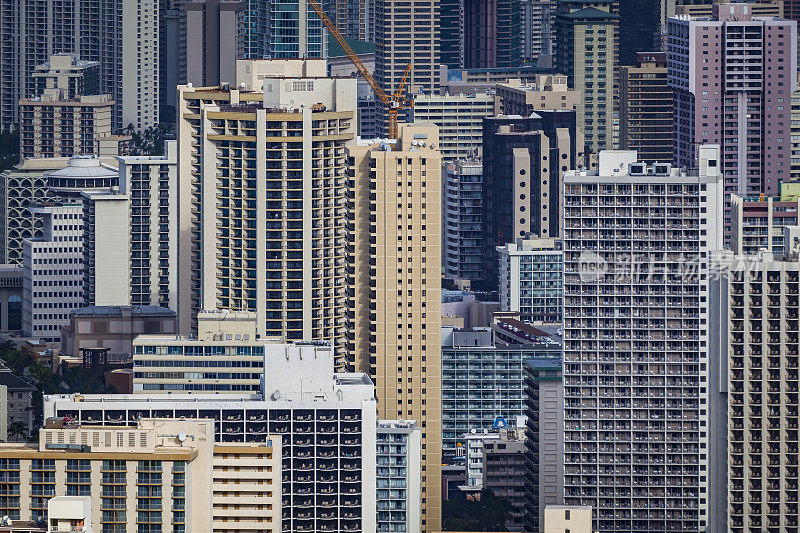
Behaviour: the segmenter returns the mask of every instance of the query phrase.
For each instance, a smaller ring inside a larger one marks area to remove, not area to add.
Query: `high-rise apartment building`
[[[731,194],[731,229],[730,248],[736,255],[757,255],[760,250],[768,251],[776,257],[782,257],[787,252],[784,231],[785,227],[798,225],[800,209],[800,199],[783,199],[779,197],[762,196],[754,197],[742,197],[736,194]]]
[[[177,308],[177,187],[177,141],[166,141],[164,156],[133,156],[116,158],[120,171],[119,188],[89,191],[83,193],[85,231],[84,264],[84,288],[86,304],[99,306],[156,305]]]
[[[439,38],[440,26],[439,0],[415,4],[398,0],[375,0],[375,65],[374,78],[387,94],[394,94],[403,80],[406,67],[411,64],[404,91],[414,94],[418,92],[435,93],[439,86],[440,48]],[[385,135],[388,131],[388,113],[383,112],[379,117],[378,125],[379,133]]]
[[[481,432],[491,430],[498,415],[513,420],[524,415],[526,410],[525,373],[524,366],[525,360],[560,357],[561,344],[541,330],[518,323],[519,329],[515,332],[526,340],[514,343],[504,342],[489,328],[459,329],[446,325],[442,329],[442,451],[445,461],[452,461],[464,447],[464,436],[474,430]]]
[[[344,290],[346,161],[343,144],[355,135],[356,79],[325,78],[325,62],[316,60],[241,61],[237,70],[237,79],[246,89],[181,87],[178,112],[179,206],[179,233],[178,311],[181,333],[188,334],[193,330],[192,316],[201,310],[243,310],[257,313],[259,335],[284,336],[288,340],[328,340],[338,344],[344,341]],[[270,73],[272,69],[281,69],[280,74]]]
[[[660,49],[661,39],[661,5],[675,1],[669,0],[617,0],[619,7],[619,66],[634,66],[638,64],[637,55],[642,52],[649,52]]]
[[[583,145],[581,132],[576,123],[576,111],[541,111],[526,118],[502,115],[484,120],[483,194],[484,252],[484,282],[490,287],[496,287],[499,279],[496,248],[532,233],[545,238],[560,236],[561,178],[568,169],[574,168]]]
[[[100,63],[96,61],[88,61],[81,59],[74,53],[58,53],[50,56],[47,62],[35,66],[31,75],[36,84],[35,95],[40,95],[48,89],[60,89],[64,97],[70,99],[85,96],[100,94]]]
[[[372,533],[376,531],[376,496],[377,410],[372,383],[367,375],[354,373],[333,374],[333,355],[329,349],[316,351],[316,357],[300,357],[300,353],[289,350],[280,356],[265,359],[264,379],[266,394],[219,395],[202,393],[87,395],[60,395],[44,397],[45,417],[67,417],[81,424],[136,427],[140,418],[213,419],[211,439],[217,448],[224,447],[231,481],[226,488],[222,482],[214,487],[220,497],[215,515],[225,514],[223,504],[234,505],[227,511],[241,518],[246,507],[235,509],[236,504],[254,505],[256,496],[246,492],[270,492],[269,483],[245,484],[241,480],[254,474],[245,472],[250,457],[235,458],[237,446],[280,444],[280,478],[272,478],[279,465],[262,472],[279,494],[277,501],[262,500],[265,507],[249,515],[266,518],[276,509],[280,509],[281,531]],[[247,528],[229,519],[216,525],[220,532]],[[262,530],[269,525],[265,523],[249,528]],[[242,493],[242,503],[233,498]],[[241,465],[239,473],[229,469]]]
[[[463,2],[464,60],[464,68],[483,68],[512,67],[520,65],[522,61],[520,17],[521,13],[520,0],[489,0],[485,1],[467,1]]]
[[[796,90],[792,93],[791,100],[791,112],[790,141],[790,177],[789,181],[795,182],[800,181],[800,90]]]
[[[562,504],[564,499],[564,439],[564,410],[562,369],[563,365],[559,356],[551,359],[540,358],[527,360],[524,364],[525,376],[526,455],[525,504],[525,531],[547,531],[544,526],[545,508],[550,505]]]
[[[286,59],[323,58],[327,57],[327,30],[311,6],[304,0],[242,0],[246,5],[242,18],[242,34],[239,46],[241,50],[239,59]]]
[[[99,63],[99,90],[90,94],[110,94],[114,102],[112,125],[115,133],[131,124],[140,131],[158,123],[159,112],[158,105],[159,85],[158,0],[67,0],[55,3],[48,0],[3,0],[0,10],[3,14],[0,26],[0,39],[4,44],[0,49],[0,62],[3,66],[3,73],[0,77],[0,129],[6,131],[16,128],[20,122],[18,110],[18,101],[37,96],[39,78],[36,67],[50,61],[53,55],[62,53],[74,54],[83,61]],[[61,68],[50,64],[50,70]],[[80,65],[74,64],[72,70]]]
[[[521,48],[522,58],[526,61],[537,61],[542,55],[546,58],[553,55],[552,16],[556,2],[552,0],[520,0],[521,18]]]
[[[441,278],[441,154],[438,149],[438,131],[435,126],[401,125],[398,140],[354,141],[347,148],[350,161],[348,240],[348,359],[356,370],[368,373],[374,381],[380,419],[416,419],[422,430],[422,531],[438,531],[441,519],[441,350],[440,337]]]
[[[60,338],[60,327],[69,324],[69,312],[83,306],[83,229],[82,206],[78,204],[65,204],[30,208],[31,212],[43,219],[43,234],[41,238],[25,240],[23,244],[22,264],[23,268],[22,328],[25,335],[39,338],[48,342],[57,342]]]
[[[459,69],[463,67],[464,39],[464,28],[462,4],[462,0],[439,0],[440,22],[439,32],[441,64],[446,66],[450,69]]]
[[[659,162],[671,162],[673,146],[673,104],[672,91],[667,81],[666,52],[647,52],[637,54],[637,66],[620,66],[620,149],[636,150],[640,160],[652,164]]]
[[[560,242],[555,239],[520,238],[513,242],[496,248],[499,261],[499,294],[500,310],[517,312],[523,322],[539,322],[562,323],[563,275],[563,255]]]
[[[70,157],[74,155],[89,155],[94,154],[105,157],[114,157],[119,155],[117,149],[108,154],[100,152],[107,144],[100,142],[117,140],[116,145],[125,151],[126,143],[131,137],[119,136],[112,136],[112,119],[114,102],[108,95],[82,96],[71,99],[63,98],[60,89],[50,89],[35,98],[19,100],[20,129],[20,158],[61,157]]]
[[[439,146],[443,161],[449,163],[464,159],[480,157],[482,149],[482,125],[483,119],[494,115],[495,96],[487,92],[476,92],[471,94],[449,94],[445,95],[431,94],[422,94],[415,97],[412,112],[413,122],[431,123],[439,126]]]
[[[746,3],[715,5],[713,18],[694,18],[682,15],[669,19],[667,27],[668,83],[673,88],[675,103],[674,122],[675,140],[673,161],[682,166],[696,167],[698,145],[717,142],[722,148],[721,170],[725,179],[726,209],[724,224],[727,240],[730,231],[729,194],[734,193],[744,196],[756,193],[776,195],[780,181],[788,181],[790,174],[791,96],[797,85],[797,22],[771,17],[753,17]]]
[[[445,276],[454,279],[483,279],[483,256],[482,163],[478,160],[466,160],[444,165],[443,194],[444,225],[442,229],[444,246],[443,253],[443,264]]]
[[[376,481],[377,491],[377,533],[385,533],[403,531],[409,532],[420,531],[421,523],[421,446],[420,427],[412,420],[379,420],[377,427]]]
[[[785,258],[779,259],[768,252],[753,256],[727,254],[722,258],[720,275],[712,278],[720,306],[718,351],[721,387],[717,390],[727,392],[721,397],[720,416],[726,418],[727,433],[721,436],[716,461],[721,467],[720,476],[728,481],[719,487],[720,509],[718,520],[727,524],[727,531],[739,533],[756,529],[767,530],[796,529],[799,523],[800,490],[796,482],[798,471],[798,365],[798,294],[800,290],[800,265],[796,244]]]
[[[635,151],[601,151],[598,170],[568,172],[564,177],[564,336],[565,504],[590,505],[596,510],[594,529],[618,531],[699,531],[708,525],[707,508],[708,419],[707,390],[709,330],[709,253],[722,248],[723,193],[719,146],[701,146],[698,171],[675,170],[668,164],[649,165],[636,161]]]
[[[131,278],[130,297],[131,305],[156,305],[176,310],[178,303],[177,291],[178,269],[177,263],[178,221],[178,188],[177,141],[165,141],[164,156],[130,156],[118,158],[120,182],[119,192],[129,196],[130,234],[130,256]]]
[[[554,38],[556,45],[554,64],[556,72],[567,75],[569,86],[582,94],[584,104],[578,108],[578,125],[583,131],[586,150],[593,153],[613,147],[613,124],[615,108],[619,17],[617,13],[617,0],[565,0],[558,3],[554,19]],[[579,151],[584,152],[583,145]]]
[[[234,83],[235,77],[236,61],[239,57],[244,23],[243,19],[246,2],[238,0],[185,0],[182,7],[185,19],[185,58],[181,58],[185,63],[185,78],[178,81],[182,84],[191,83],[197,87],[217,86],[223,83]],[[175,93],[178,82],[169,89]],[[177,63],[178,58],[172,57],[167,60]]]

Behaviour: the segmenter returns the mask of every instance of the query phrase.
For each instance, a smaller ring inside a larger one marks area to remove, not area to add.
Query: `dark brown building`
[[[521,9],[519,0],[465,0],[463,5],[464,15],[464,68],[492,68],[517,66],[521,64],[522,55],[521,28],[520,23]]]
[[[620,149],[637,150],[639,160],[650,164],[658,162],[671,162],[673,149],[673,93],[667,82],[666,52],[649,52],[637,54],[638,66],[624,66],[620,68]]]

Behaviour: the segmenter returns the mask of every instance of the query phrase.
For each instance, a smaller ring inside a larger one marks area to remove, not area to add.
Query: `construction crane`
[[[360,73],[369,84],[377,96],[388,108],[389,120],[389,126],[388,137],[392,139],[397,138],[398,128],[398,115],[400,111],[413,108],[414,101],[403,94],[403,89],[410,73],[411,63],[407,65],[401,82],[394,94],[390,97],[375,80],[329,18],[316,0],[307,0],[308,4],[313,8],[326,27],[333,35]]]

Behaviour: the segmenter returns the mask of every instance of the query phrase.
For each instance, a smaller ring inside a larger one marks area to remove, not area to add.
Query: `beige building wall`
[[[510,80],[506,83],[497,84],[495,92],[495,114],[529,116],[537,110],[554,110],[558,109],[575,110],[581,105],[581,91],[569,89],[567,85],[567,76],[560,74],[549,75],[537,74],[533,84],[524,84],[518,79]]]
[[[104,306],[127,306],[131,304],[131,272],[130,265],[133,254],[138,254],[138,250],[131,250],[129,200],[128,195],[99,193],[84,193],[84,229],[86,237],[84,244],[84,293],[87,305]]]
[[[112,136],[112,112],[115,101],[108,95],[82,96],[70,99],[62,98],[60,89],[51,89],[35,99],[19,100],[20,118],[20,155],[21,159],[48,157],[69,157],[74,155],[99,154],[101,138]]]
[[[348,359],[357,371],[367,372],[374,380],[380,419],[416,419],[422,428],[422,531],[434,531],[440,529],[441,513],[441,369],[440,318],[441,308],[441,157],[438,130],[434,125],[401,125],[397,141],[351,142],[348,149],[352,164],[349,192],[349,238]]]
[[[14,520],[32,520],[39,516],[46,516],[47,502],[51,496],[79,495],[91,497],[92,523],[102,527],[118,527],[125,531],[136,531],[143,518],[139,511],[157,503],[148,519],[170,531],[173,525],[185,524],[185,531],[211,532],[212,486],[212,469],[214,438],[214,422],[209,420],[168,420],[142,419],[136,428],[108,428],[92,427],[41,429],[38,444],[7,444],[0,446],[0,471],[4,471],[4,493],[19,496],[0,498],[0,512]],[[153,498],[143,497],[146,492],[154,494]]]
[[[413,111],[414,122],[431,123],[439,127],[439,148],[444,162],[454,162],[459,159],[464,159],[481,156],[483,118],[494,116],[494,95],[487,93],[445,95],[425,94],[416,96]]]
[[[571,506],[549,505],[545,507],[544,522],[544,533],[592,533],[592,507],[588,506]]]
[[[784,14],[784,6],[782,0],[772,0],[764,1],[749,2],[748,8],[753,16],[776,17],[783,18]],[[707,4],[696,4],[674,5],[674,12],[667,16],[682,15],[687,15],[700,17],[713,16],[713,4],[709,3]],[[731,2],[719,2],[722,6]]]
[[[0,385],[0,442],[8,442],[8,387],[5,385]]]
[[[213,502],[212,516],[214,533],[254,533],[281,532],[281,501],[282,475],[281,464],[282,456],[280,435],[269,435],[265,444],[218,444],[214,447],[213,468]]]

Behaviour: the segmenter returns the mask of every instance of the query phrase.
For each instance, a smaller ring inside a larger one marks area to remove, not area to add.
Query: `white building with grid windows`
[[[136,426],[140,418],[211,419],[215,420],[213,438],[217,445],[225,445],[265,443],[280,436],[281,444],[282,496],[280,501],[282,531],[372,533],[376,531],[376,492],[377,410],[373,383],[365,373],[333,373],[333,354],[329,347],[312,350],[289,346],[281,353],[272,352],[264,361],[264,394],[221,395],[212,393],[189,393],[185,392],[120,395],[47,395],[44,400],[45,417],[69,418],[84,425]]]
[[[497,247],[499,262],[499,294],[500,310],[519,312],[521,321],[529,322],[551,322],[560,323],[562,319],[563,277],[563,254],[561,250],[561,241],[552,238],[542,239],[521,239],[516,242]]]
[[[591,505],[596,511],[594,529],[620,531],[699,531],[707,526],[707,447],[707,381],[709,324],[708,277],[709,254],[722,248],[723,189],[718,145],[699,146],[700,166],[696,171],[683,171],[662,163],[651,166],[637,162],[636,151],[600,151],[598,170],[569,172],[564,177],[564,329],[565,505]]]
[[[377,433],[377,532],[401,532],[412,533],[421,532],[421,429],[414,420],[383,420],[378,422]]]
[[[44,225],[42,238],[28,239],[23,242],[23,277],[22,328],[25,335],[39,338],[48,342],[60,341],[60,328],[69,324],[69,313],[75,309],[83,307],[83,263],[84,229],[81,204],[64,204],[31,208],[31,213],[42,218]]]

